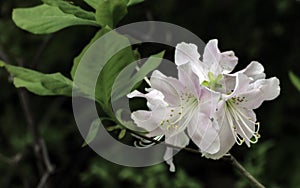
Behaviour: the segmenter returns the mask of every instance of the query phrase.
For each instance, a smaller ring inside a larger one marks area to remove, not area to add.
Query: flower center
[[[166,119],[162,120],[160,124],[162,127],[168,130],[172,129],[179,130],[183,129],[186,127],[192,116],[191,115],[194,109],[197,107],[198,101],[196,97],[190,93],[186,92],[187,93],[181,93],[180,96],[180,105],[178,106],[169,108],[170,110],[166,116]]]
[[[241,102],[246,99],[244,98],[240,98],[236,97],[238,98],[233,98],[227,101],[226,102],[225,111],[225,115],[229,123],[232,132],[234,137],[237,144],[240,145],[246,140],[247,140],[246,144],[250,147],[250,143],[256,143],[260,137],[259,133],[258,133],[260,125],[259,122],[255,122],[237,106],[239,102]]]
[[[201,83],[201,85],[209,88],[212,90],[214,90],[218,88],[220,88],[223,86],[219,83],[220,81],[223,77],[221,74],[215,77],[212,72],[208,72],[208,76],[209,80],[208,81],[206,80]]]

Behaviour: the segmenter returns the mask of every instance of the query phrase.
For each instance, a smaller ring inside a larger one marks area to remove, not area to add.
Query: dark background
[[[288,79],[288,74],[291,70],[300,76],[300,36],[300,1],[292,0],[251,0],[247,1],[231,0],[189,0],[185,1],[165,0],[149,0],[141,4],[129,8],[129,13],[121,22],[119,26],[136,21],[155,20],[169,22],[187,28],[206,42],[211,39],[218,38],[221,51],[233,50],[239,58],[239,64],[238,69],[245,67],[251,60],[256,60],[263,64],[268,77],[277,76],[281,82],[281,94],[275,101],[267,102],[255,112],[261,125],[261,138],[258,143],[249,149],[244,145],[240,147],[236,146],[232,149],[232,154],[256,177],[268,187],[300,187],[300,152],[299,148],[300,128],[299,122],[300,102],[300,95]],[[223,161],[215,161],[203,158],[199,155],[189,153],[182,151],[175,157],[176,173],[169,173],[167,165],[162,164],[146,168],[133,168],[120,166],[109,162],[101,158],[87,147],[81,148],[83,140],[74,121],[71,106],[71,98],[61,97],[40,97],[19,89],[15,89],[7,73],[1,69],[0,76],[0,187],[36,187],[41,177],[38,159],[34,154],[32,144],[33,138],[28,125],[28,117],[25,113],[21,104],[23,94],[27,99],[34,126],[36,126],[47,146],[51,162],[55,169],[49,178],[47,183],[48,187],[225,187],[250,187],[246,180],[241,176],[228,164]],[[8,58],[13,63],[32,68],[46,73],[61,72],[68,77],[73,63],[73,59],[89,41],[97,29],[90,27],[79,26],[68,28],[50,35],[33,35],[16,27],[11,19],[11,13],[13,8],[39,5],[40,1],[0,0],[0,59]],[[85,8],[90,9],[80,1],[73,1]]]

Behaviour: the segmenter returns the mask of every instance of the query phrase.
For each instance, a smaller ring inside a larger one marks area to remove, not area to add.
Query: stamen
[[[242,133],[244,138],[246,138],[247,142],[248,140],[249,142],[254,144],[255,143],[258,141],[258,138],[253,135],[256,135],[254,134],[255,132],[250,129],[247,124],[241,117],[238,112],[236,112],[232,111],[232,115],[233,115],[236,122],[239,127],[239,129]],[[250,132],[252,136],[254,136],[255,140],[251,140],[252,137],[250,138],[247,136],[243,128],[243,127],[247,127],[245,128]],[[242,125],[238,122],[240,121],[242,124]],[[243,125],[245,126],[242,126]]]
[[[172,108],[169,110],[168,119],[163,120],[160,125],[164,127],[166,130],[177,129],[183,129],[186,127],[187,123],[189,123],[192,117],[193,116],[188,114],[193,114],[194,109],[197,107],[198,101],[191,93],[184,92],[186,93],[181,93],[181,102],[180,106],[173,108]],[[180,127],[179,124],[178,124],[180,121]]]
[[[225,111],[226,114],[224,115],[226,116],[230,126],[231,130],[232,133],[236,143],[239,145],[243,145],[241,144],[245,141],[237,134],[237,132],[233,123],[233,120],[229,111],[230,110],[226,108]]]
[[[245,139],[249,142],[253,144],[257,142],[260,137],[260,136],[258,133],[260,125],[259,122],[256,123],[253,121],[238,109],[234,104],[236,99],[234,97],[234,100],[226,102],[226,115],[231,127],[230,127],[235,138],[236,143],[239,145],[241,145],[245,140]],[[245,121],[245,119],[246,119],[255,125],[257,125],[257,129],[255,126],[255,130],[251,130],[251,129]],[[248,132],[252,134],[250,135],[253,136],[249,138],[245,132],[244,130],[244,126]],[[242,135],[240,135],[237,131],[237,127],[233,125],[235,122],[241,132]],[[237,99],[240,100],[240,99],[241,98]],[[254,139],[254,140],[252,139],[253,137]]]
[[[252,133],[252,137],[253,135],[255,139],[254,141],[250,138],[249,142],[254,143],[256,143],[257,142],[259,137],[255,136],[258,135],[255,133],[258,133],[260,127],[260,123],[259,122],[255,123],[255,122],[249,119],[249,117],[248,117],[238,110],[238,108],[235,108],[236,112],[237,112],[236,115],[240,118],[238,118],[245,126],[247,130],[251,133]],[[247,123],[246,123],[242,117],[246,118],[249,121],[255,125],[257,125],[257,130],[256,127],[254,127],[254,131],[250,129],[250,128]]]

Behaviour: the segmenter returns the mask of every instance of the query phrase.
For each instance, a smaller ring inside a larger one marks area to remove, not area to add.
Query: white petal
[[[279,83],[280,85],[279,79],[275,77],[271,77],[273,78],[259,80],[253,83],[254,87],[253,85],[254,88],[259,88],[261,91],[262,95],[265,101],[266,100],[272,100],[276,98],[280,93],[280,88]]]
[[[206,153],[213,154],[219,151],[220,147],[220,143],[219,136],[217,131],[212,125],[213,122],[207,115],[199,113],[195,113],[193,119],[187,129],[189,135],[193,142],[198,146],[201,151],[201,152]]]
[[[183,43],[177,44],[175,52],[175,63],[177,66],[185,64],[189,62],[198,62],[200,57],[200,55],[197,50],[197,46],[195,44],[187,43],[181,42]]]
[[[210,67],[210,71],[215,75],[224,74],[230,73],[235,67],[238,61],[238,59],[235,55],[233,51],[220,52],[218,48],[218,40],[214,39],[215,40],[210,40],[207,44],[204,50],[203,58],[203,62],[204,62],[206,66]]]
[[[167,77],[163,74],[157,70],[153,72],[150,80],[152,88],[153,88],[160,91],[164,96],[164,100],[169,104],[172,105],[176,105],[180,104],[180,98],[179,93],[184,90],[184,86],[176,79],[171,77]]]
[[[220,150],[216,153],[212,154],[208,153],[204,153],[204,156],[208,158],[214,159],[218,159],[222,157],[227,153],[229,152],[229,151],[235,143],[235,140],[232,132],[230,126],[231,126],[226,116],[225,115],[224,109],[220,108],[217,114],[215,115],[218,115],[214,118],[217,120],[219,128],[219,133],[218,131],[220,142]]]
[[[234,69],[238,62],[238,58],[235,55],[233,51],[225,51],[227,52],[223,52],[221,55],[220,63],[219,63],[221,67],[222,71],[222,73],[226,74],[229,73]]]
[[[189,139],[187,135],[183,132],[180,133],[172,137],[168,138],[166,138],[165,142],[168,144],[173,145],[178,147],[183,148],[187,146],[189,142]],[[169,171],[173,172],[175,171],[175,167],[173,163],[173,148],[167,147],[164,157],[164,159],[166,162],[166,163],[170,165]]]
[[[164,134],[163,130],[159,127],[146,134],[146,136],[151,137],[159,136],[164,135]]]
[[[264,68],[260,63],[256,61],[252,61],[246,68],[238,72],[239,73],[243,73],[252,79],[252,81],[254,81],[260,79],[264,79],[265,77]]]
[[[168,114],[168,108],[161,108],[151,111],[139,110],[132,113],[131,116],[131,117],[137,125],[138,126],[142,128],[143,128],[149,132],[153,131],[161,126],[161,122],[165,119]]]
[[[179,81],[185,86],[186,86],[185,92],[189,91],[189,92],[194,94],[195,97],[197,97],[199,96],[201,92],[199,79],[196,74],[192,71],[190,64],[189,63],[184,65],[178,66],[178,73]]]
[[[161,120],[161,118],[159,117],[154,117],[151,111],[138,110],[138,111],[133,112],[131,115],[131,117],[134,121],[137,126],[143,128],[149,132],[150,132],[159,127],[159,123]]]
[[[202,89],[201,87],[201,94],[198,103],[200,104],[198,104],[200,112],[206,114],[206,115],[210,115],[214,113],[216,111],[218,103],[220,99],[220,93],[216,92],[213,91],[207,88],[203,87]]]
[[[154,109],[165,107],[168,105],[164,100],[165,97],[164,96],[160,91],[153,89],[145,89],[150,93],[144,94],[136,90],[132,92],[127,95],[128,98],[138,97],[142,97],[147,99],[147,106],[151,109],[153,110]]]
[[[241,106],[251,109],[255,109],[259,107],[262,103],[263,101],[268,100],[272,100],[276,98],[280,93],[280,91],[279,80],[275,77],[271,78],[258,80],[251,84],[252,89],[248,91],[241,94],[240,96],[245,98],[244,102],[240,103]]]
[[[164,159],[169,166],[170,166],[169,169],[170,172],[175,172],[175,166],[173,162],[173,148],[167,147],[167,148],[164,155]]]
[[[166,138],[165,141],[168,145],[169,144],[182,148],[183,148],[188,145],[189,141],[189,139],[185,132],[183,131],[179,133],[178,134],[171,137]]]
[[[202,83],[205,79],[206,81],[207,73],[208,75],[209,66],[205,66],[205,64],[199,60],[200,56],[200,55],[197,50],[197,46],[194,44],[188,43],[183,43],[185,42],[181,43],[176,46],[175,55],[175,64],[178,66],[188,64],[190,65],[188,65],[195,74],[199,77],[200,83]]]
[[[139,97],[145,97],[145,94],[142,93],[137,90],[134,90],[134,91],[128,94],[127,95],[128,98]]]
[[[230,74],[224,74],[223,77],[223,79],[218,83],[222,85],[222,87],[221,88],[217,88],[216,91],[218,91],[224,94],[228,94],[232,92],[235,88],[236,84],[236,75]]]
[[[226,99],[229,99],[233,97],[238,96],[242,93],[248,90],[249,88],[250,81],[251,81],[249,77],[242,73],[238,73],[237,75],[232,78],[236,78],[234,79],[229,79],[227,80],[228,82],[224,84],[225,88],[228,84],[231,88],[233,84],[234,83],[227,83],[230,82],[235,82],[235,87],[233,91],[228,95],[226,94],[222,96]]]
[[[203,62],[208,66],[216,66],[213,64],[218,64],[218,61],[219,63],[221,57],[221,53],[219,49],[218,48],[218,41],[217,39],[213,39],[208,42],[204,50],[203,58]]]

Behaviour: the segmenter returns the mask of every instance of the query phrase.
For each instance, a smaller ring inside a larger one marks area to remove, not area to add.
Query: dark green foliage
[[[91,20],[95,20],[95,14],[93,12],[89,12],[84,10],[78,6],[76,6],[74,5],[69,2],[61,0],[42,0],[44,3],[49,5],[57,7],[62,11],[67,14],[72,14],[79,18]]]
[[[96,19],[99,24],[103,27],[108,26],[112,28],[127,14],[127,4],[125,0],[99,0],[99,3],[97,4],[96,13]]]
[[[293,73],[294,72],[289,72],[289,77],[291,81],[298,90],[300,91],[300,78]]]

